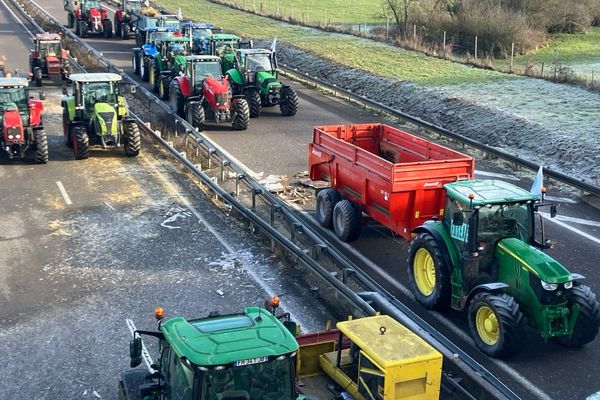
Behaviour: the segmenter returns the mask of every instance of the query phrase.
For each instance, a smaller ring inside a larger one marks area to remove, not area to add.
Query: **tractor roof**
[[[162,42],[188,42],[190,41],[189,37],[181,36],[168,36],[161,39]]]
[[[238,52],[245,55],[262,54],[271,54],[271,51],[267,49],[237,49]]]
[[[178,30],[174,27],[149,27],[145,29],[148,32],[175,32]]]
[[[490,204],[521,203],[530,201],[534,202],[539,200],[538,196],[532,194],[528,191],[506,182],[497,180],[462,180],[457,182],[449,183],[444,185],[450,197],[454,198],[466,204],[470,204],[469,194],[474,194],[473,206],[482,206]]]
[[[186,61],[197,62],[220,62],[221,58],[217,56],[207,55],[193,55],[189,56],[186,56]]]
[[[241,38],[240,37],[234,34],[222,33],[216,33],[212,35],[211,39],[216,40],[238,40]]]
[[[12,77],[8,78],[2,77],[4,78],[0,78],[0,88],[5,88],[22,87],[27,88],[29,83],[29,82],[27,78],[17,77]]]
[[[86,83],[101,82],[118,82],[122,80],[121,76],[117,74],[111,73],[83,73],[81,74],[73,74],[69,75],[68,79],[74,82],[82,82]]]
[[[214,27],[214,25],[208,22],[204,23],[186,22],[184,22],[182,26],[185,28],[189,28],[190,27],[194,29],[210,29]]]
[[[196,365],[205,366],[229,364],[236,361],[268,356],[279,356],[298,350],[298,345],[295,339],[285,326],[274,316],[266,310],[258,307],[250,307],[245,309],[245,313],[206,318],[188,321],[181,317],[172,318],[161,325],[161,329],[170,345],[180,357],[185,356]]]
[[[60,35],[56,34],[48,33],[44,33],[40,34],[36,34],[36,40],[41,41],[54,41],[59,40],[61,39]]]

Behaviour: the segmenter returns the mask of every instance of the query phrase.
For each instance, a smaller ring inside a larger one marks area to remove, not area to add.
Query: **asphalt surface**
[[[390,290],[459,343],[464,343],[466,349],[500,377],[515,387],[524,398],[540,398],[545,395],[555,399],[582,399],[600,389],[596,373],[600,365],[600,339],[580,349],[566,349],[550,343],[545,345],[532,331],[528,336],[528,345],[520,354],[505,362],[492,361],[474,349],[469,338],[464,317],[458,313],[451,313],[442,317],[422,309],[406,295],[406,260],[407,244],[401,239],[397,239],[383,227],[369,226],[358,241],[348,246],[339,243],[339,247],[352,257]],[[231,131],[226,125],[209,127],[206,133],[254,172],[289,176],[306,169],[307,144],[312,139],[312,125],[378,121],[380,117],[371,114],[360,108],[297,85],[301,101],[299,113],[293,118],[280,117],[276,109],[252,121],[249,130],[241,132]],[[549,253],[574,271],[587,275],[587,282],[596,292],[600,292],[600,273],[596,267],[599,252],[598,233],[600,214],[597,209],[583,203],[568,190],[551,189],[550,195],[557,197],[567,197],[569,201],[559,201],[559,213],[564,216],[581,219],[581,221],[562,219],[562,225],[546,221],[547,236],[557,240],[558,246]],[[132,40],[90,38],[88,42],[130,73]],[[490,162],[478,162],[478,170],[497,173],[506,178],[514,175],[511,170]],[[39,2],[51,14],[66,22],[66,17],[60,1],[44,0]],[[516,183],[528,188],[530,180],[523,176]],[[531,392],[526,393],[521,386],[526,386],[531,382]],[[361,256],[375,264],[374,269],[365,263]],[[311,205],[307,204],[304,210],[311,212]],[[385,271],[387,275],[378,274],[377,269]],[[173,260],[173,265],[179,265],[178,260]],[[535,392],[536,387],[545,393]]]

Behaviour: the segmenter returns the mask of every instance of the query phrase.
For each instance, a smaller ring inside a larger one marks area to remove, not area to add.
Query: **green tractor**
[[[284,84],[277,80],[277,65],[275,52],[265,49],[236,49],[234,55],[235,59],[234,68],[227,70],[226,74],[232,84],[233,94],[245,96],[250,108],[250,117],[259,117],[262,107],[278,105],[283,116],[293,116],[297,113],[299,102],[297,92],[292,86]],[[226,58],[228,54],[223,54],[222,59]]]
[[[205,318],[188,320],[178,316],[162,322],[163,311],[158,307],[154,314],[159,321],[158,331],[135,331],[130,347],[131,369],[122,373],[118,389],[118,399],[195,399],[199,400],[252,399],[293,400],[297,399],[295,381],[295,361],[299,345],[291,332],[295,330],[295,324],[290,322],[283,324],[268,310],[258,307],[247,307],[243,313],[230,315],[210,315]],[[150,375],[146,369],[137,368],[142,362],[142,340],[140,334],[158,338],[158,361],[150,366],[156,371]]]
[[[244,40],[240,37],[234,34],[224,33],[214,33],[209,39],[207,53],[213,55],[221,57],[223,72],[224,73],[230,69],[234,68],[235,60],[235,56],[234,52],[238,49],[251,49],[254,43],[250,40]]]
[[[542,251],[551,247],[553,243],[544,239],[543,218],[539,208],[550,207],[550,217],[556,216],[556,205],[544,202],[544,198],[505,182],[490,180],[466,180],[446,184],[447,199],[443,220],[431,220],[415,229],[408,256],[408,274],[410,287],[418,302],[427,308],[438,309],[450,308],[467,311],[469,329],[476,344],[485,354],[497,357],[507,356],[518,350],[524,337],[523,329],[528,326],[537,330],[545,341],[550,339],[564,346],[575,347],[591,342],[598,334],[600,323],[600,305],[591,289],[582,283],[583,276],[569,271],[564,266]]]
[[[157,46],[157,51],[153,56],[153,60],[150,67],[148,82],[152,85],[155,92],[159,93],[159,96],[164,100],[168,99],[170,81],[175,76],[184,71],[186,64],[186,57],[189,53],[190,47],[190,41],[189,37],[171,36],[163,39]]]
[[[62,101],[63,113],[63,128],[66,146],[72,147],[76,159],[84,159],[88,157],[90,145],[99,144],[104,148],[115,148],[123,144],[126,156],[133,157],[139,154],[141,143],[140,132],[136,121],[130,117],[127,103],[123,95],[123,86],[121,76],[111,73],[87,73],[83,74],[73,74],[69,76],[72,86],[72,94],[68,94],[67,86],[63,88],[64,97]],[[131,92],[135,88],[131,86]]]

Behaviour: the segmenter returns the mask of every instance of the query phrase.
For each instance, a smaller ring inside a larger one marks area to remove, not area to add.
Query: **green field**
[[[288,24],[242,12],[204,0],[158,0],[156,3],[174,12],[180,6],[184,15],[202,21],[209,21],[230,31],[255,39],[271,39],[276,36],[279,41],[283,41],[313,53],[321,57],[352,67],[357,67],[369,72],[402,81],[410,81],[420,85],[433,87],[465,81],[482,82],[487,80],[506,79],[507,75],[426,56],[421,53],[409,51],[377,42],[345,35],[324,32],[319,30]]]
[[[354,0],[350,1],[344,0],[233,0],[224,0],[230,3],[265,14],[270,14],[277,15],[287,18],[291,17],[297,20],[324,24],[328,23],[335,24],[378,24],[385,23],[385,19],[382,15],[382,9],[378,1],[360,0]]]

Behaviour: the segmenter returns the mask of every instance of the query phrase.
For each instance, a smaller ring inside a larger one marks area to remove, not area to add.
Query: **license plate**
[[[244,366],[255,364],[263,363],[268,361],[268,357],[256,357],[258,358],[253,358],[244,360],[240,360],[233,363],[235,367]]]

